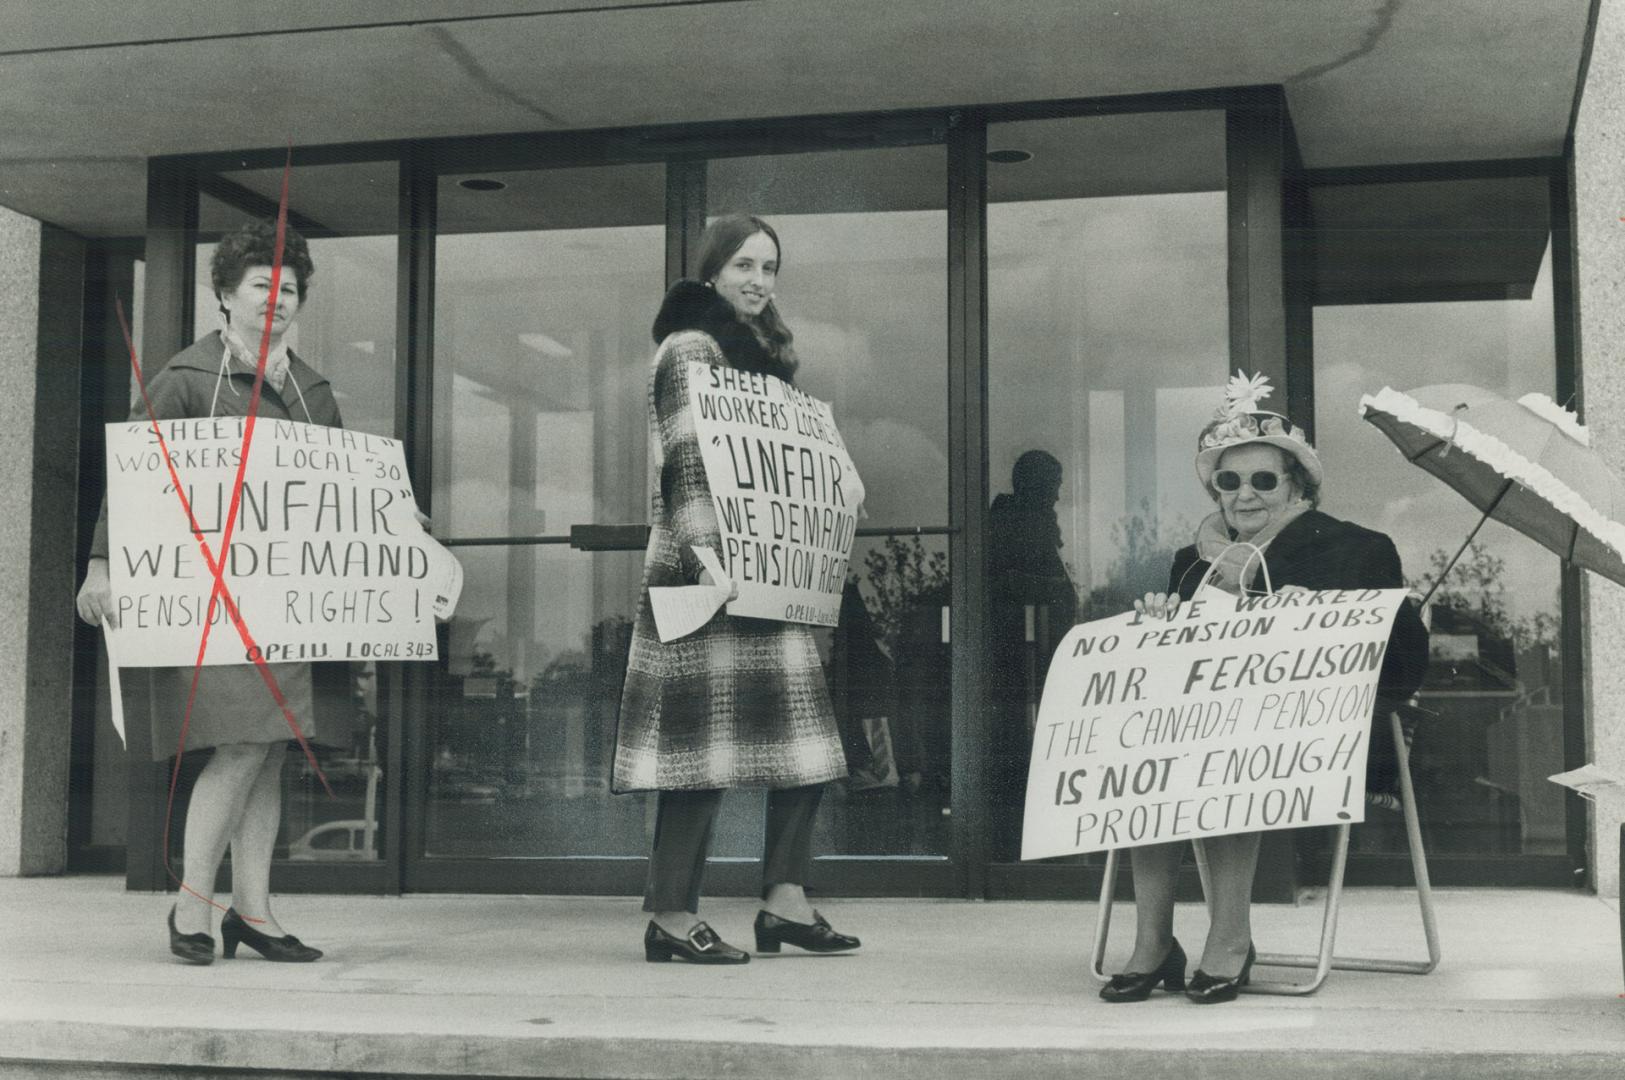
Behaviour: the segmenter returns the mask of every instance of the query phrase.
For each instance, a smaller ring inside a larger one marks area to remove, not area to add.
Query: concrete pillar
[[[0,666],[0,876],[58,873],[65,869],[68,765],[71,733],[75,509],[84,243],[73,235],[0,207],[0,454],[6,479],[0,486],[0,654],[7,658]]]
[[[1601,0],[1593,46],[1574,130],[1574,218],[1580,322],[1580,371],[1585,421],[1593,431],[1593,442],[1619,476],[1625,477],[1625,2]],[[1594,763],[1625,780],[1625,588],[1589,574],[1585,587],[1587,617],[1586,651],[1588,743]],[[1620,894],[1619,829],[1625,810],[1624,800],[1595,803],[1588,845],[1599,894],[1616,897]]]

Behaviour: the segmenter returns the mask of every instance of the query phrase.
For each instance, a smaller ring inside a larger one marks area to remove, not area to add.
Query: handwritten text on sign
[[[225,582],[267,661],[436,658],[434,616],[448,617],[462,585],[457,561],[418,525],[401,443],[393,439],[318,425],[262,419],[257,427],[230,548],[225,554]],[[121,666],[190,666],[195,662],[201,629],[208,615],[212,578],[174,488],[150,423],[108,424],[106,431],[111,580],[120,623]],[[159,421],[199,531],[216,553],[226,522],[243,441],[243,417]],[[214,633],[204,664],[252,663],[236,634]],[[223,604],[215,607],[213,621],[226,619]]]
[[[1389,631],[1405,589],[1298,592],[1241,598],[1214,591],[1181,606],[1173,621],[1126,614],[1077,626],[1062,640],[1046,681],[1034,736],[1026,799],[1022,857],[1026,859],[1131,847],[1182,839],[1363,820],[1368,732]]]
[[[835,626],[864,489],[826,403],[802,393],[778,378],[694,362],[690,363],[690,405],[722,537],[721,561],[740,593],[726,608],[730,615]]]

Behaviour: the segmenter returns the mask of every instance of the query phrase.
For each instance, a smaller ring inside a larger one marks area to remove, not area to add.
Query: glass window
[[[75,710],[70,785],[69,869],[106,869],[105,856],[125,846],[128,818],[128,756],[113,723],[105,635],[76,621]],[[114,309],[115,298],[121,299],[134,342],[139,350],[145,262],[118,244],[102,251],[93,246],[87,259],[87,303],[83,360],[88,372],[80,385],[86,390],[87,424],[116,423],[126,420],[131,404],[125,387],[134,388],[129,355]],[[96,488],[81,491],[81,512],[96,514],[102,495],[103,463],[81,457],[82,483]],[[99,459],[103,440],[86,428],[82,456],[92,446]],[[88,553],[90,522],[86,521],[79,541]]]
[[[435,312],[434,515],[440,534],[460,539],[540,538],[547,542],[457,547],[465,572],[464,593],[447,632],[431,698],[426,855],[469,857],[633,856],[648,853],[653,799],[611,796],[608,789],[616,713],[639,591],[648,507],[646,405],[652,322],[665,286],[665,167],[657,164],[444,176],[440,179]],[[618,549],[591,553],[567,546],[572,526],[631,524]]]
[[[708,163],[707,212],[759,214],[776,229],[783,249],[776,301],[793,334],[801,365],[796,385],[829,403],[865,485],[867,520],[861,522],[839,628],[817,632],[852,777],[826,794],[815,841],[817,854],[939,855],[947,852],[951,745],[950,674],[946,619],[949,604],[946,297],[946,153],[940,146],[724,158]],[[760,809],[752,802],[744,811],[759,823]]]
[[[1173,551],[1191,541],[1196,523],[1213,508],[1193,475],[1194,442],[1224,379],[1228,349],[1228,250],[1223,115],[1212,111],[1016,122],[989,126],[988,237],[990,564],[993,617],[993,739],[994,859],[1017,860],[1031,737],[1049,656],[1072,624],[1118,613],[1145,591],[1166,589]]]
[[[1325,466],[1324,509],[1392,536],[1412,586],[1424,591],[1481,516],[1463,499],[1397,454],[1380,432],[1357,416],[1357,399],[1386,385],[1404,391],[1426,384],[1469,383],[1513,398],[1532,392],[1554,395],[1556,372],[1550,247],[1543,201],[1528,214],[1527,181],[1403,184],[1404,193],[1338,191],[1336,200],[1441,208],[1434,218],[1436,247],[1460,254],[1454,264],[1432,258],[1390,265],[1394,281],[1422,280],[1432,296],[1491,297],[1424,302],[1397,295],[1389,302],[1319,306],[1314,313],[1317,443]],[[1564,854],[1566,827],[1564,792],[1545,778],[1562,770],[1564,721],[1559,638],[1560,561],[1508,527],[1487,523],[1430,604],[1431,662],[1419,700],[1438,717],[1419,724],[1410,759],[1428,851],[1437,854]],[[1355,833],[1356,851],[1405,852],[1403,825],[1398,812],[1371,806],[1367,826]],[[1337,241],[1342,252],[1359,246],[1359,236]],[[1316,203],[1330,206],[1333,196],[1316,193]]]

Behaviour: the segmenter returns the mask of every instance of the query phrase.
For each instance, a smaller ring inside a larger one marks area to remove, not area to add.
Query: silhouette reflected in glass
[[[995,715],[991,743],[991,787],[995,809],[994,859],[1010,862],[1018,858],[1022,815],[1032,734],[1043,685],[1056,645],[1076,621],[1078,594],[1061,555],[1063,542],[1056,512],[1062,481],[1062,466],[1057,457],[1035,448],[1020,455],[1012,468],[1012,493],[998,495],[991,506],[989,567],[992,604],[992,652],[991,681]]]

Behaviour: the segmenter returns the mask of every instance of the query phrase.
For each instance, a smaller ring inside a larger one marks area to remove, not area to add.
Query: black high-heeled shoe
[[[669,962],[675,958],[697,964],[741,964],[749,961],[749,954],[725,943],[706,922],[697,922],[683,939],[672,935],[651,920],[644,936],[646,962]]]
[[[184,963],[201,966],[212,964],[215,958],[213,937],[205,933],[181,934],[177,930],[175,918],[177,908],[173,905],[167,920],[171,952]]]
[[[784,919],[763,909],[759,911],[754,924],[754,932],[757,952],[779,953],[782,944],[790,944],[814,953],[835,953],[857,949],[861,943],[857,937],[836,932],[820,913],[814,910],[812,923],[804,924]]]
[[[268,961],[297,963],[312,962],[324,955],[321,950],[305,945],[295,936],[272,937],[253,928],[232,908],[226,912],[221,924],[224,958],[235,959],[238,943],[246,944]]]
[[[1249,983],[1251,969],[1256,959],[1256,950],[1250,942],[1248,951],[1240,972],[1234,977],[1222,978],[1209,975],[1200,969],[1195,972],[1185,995],[1193,1002],[1199,1004],[1211,1004],[1232,1001],[1238,996],[1239,989]]]
[[[1126,972],[1113,975],[1105,986],[1100,989],[1099,996],[1105,1001],[1111,1003],[1142,1002],[1159,983],[1169,992],[1179,992],[1186,988],[1185,969],[1188,957],[1175,938],[1167,954],[1161,963],[1150,973]]]

